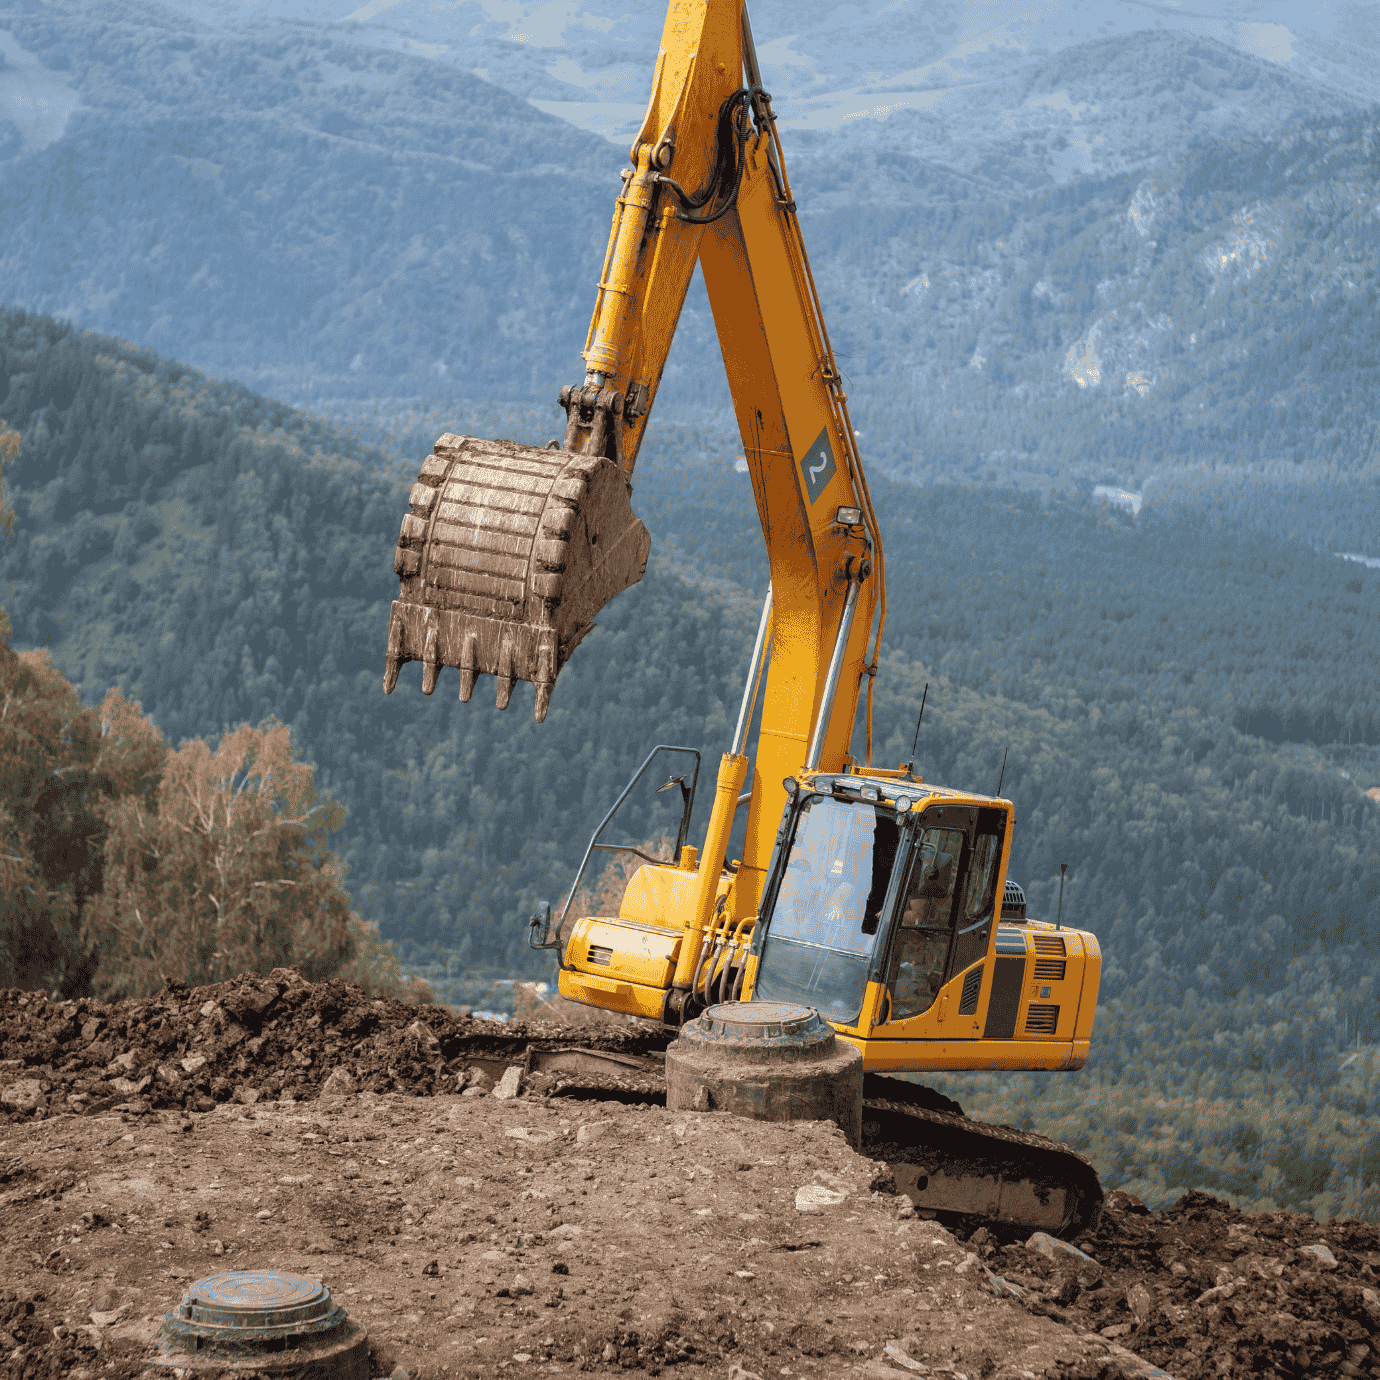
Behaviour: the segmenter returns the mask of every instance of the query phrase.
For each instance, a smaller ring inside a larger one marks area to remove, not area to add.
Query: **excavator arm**
[[[745,18],[745,56],[758,118],[734,204],[705,234],[700,259],[719,337],[765,542],[771,575],[770,654],[743,861],[733,895],[736,914],[749,915],[756,909],[785,797],[782,779],[803,769],[840,770],[848,758],[863,677],[867,677],[867,758],[871,755],[871,686],[885,614],[884,552],[840,378],[826,331],[767,95],[762,91]]]
[[[870,750],[871,685],[884,616],[884,556],[841,381],[825,328],[767,92],[763,89],[745,9],[735,0],[671,0],[645,119],[624,172],[585,348],[585,380],[560,391],[568,425],[560,448],[543,450],[446,434],[423,467],[401,533],[395,565],[403,586],[391,612],[385,689],[391,691],[405,661],[423,661],[423,691],[431,694],[442,666],[460,668],[460,698],[468,701],[478,674],[495,674],[501,709],[521,678],[536,682],[536,717],[544,718],[556,675],[605,602],[642,575],[650,542],[628,503],[631,476],[695,265],[703,268],[770,564],[769,660],[742,866],[732,897],[735,916],[751,915],[759,899],[785,795],[780,781],[805,767],[838,770],[850,752],[862,677],[868,676],[868,754]],[[701,862],[705,885],[695,910],[709,905],[734,811],[717,807]],[[746,722],[720,770],[719,805],[736,807],[746,776]]]
[[[872,667],[884,614],[884,564],[881,540],[809,263],[767,92],[763,89],[746,10],[732,0],[671,4],[647,113],[619,199],[586,348],[586,396],[599,389],[625,398],[619,463],[630,475],[696,260],[703,269],[769,560],[771,578],[770,657],[742,864],[731,896],[734,918],[755,911],[785,797],[782,778],[807,766],[838,769],[850,750],[862,673]],[[738,800],[746,771],[746,718],[721,768],[718,807]],[[701,867],[716,875],[732,814],[717,807]]]

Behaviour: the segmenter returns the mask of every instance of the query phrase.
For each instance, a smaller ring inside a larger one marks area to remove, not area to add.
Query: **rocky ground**
[[[194,991],[172,988],[143,1003],[52,1003],[36,993],[0,996],[0,1377],[111,1380],[143,1373],[162,1317],[189,1281],[228,1269],[283,1268],[320,1277],[369,1332],[373,1373],[423,1378],[592,1372],[744,1380],[802,1376],[901,1377],[925,1373],[1001,1379],[1101,1380],[1162,1369],[1175,1377],[1380,1374],[1379,1230],[1276,1213],[1252,1218],[1198,1193],[1161,1214],[1113,1193],[1099,1229],[1075,1243],[1003,1241],[983,1229],[963,1241],[889,1192],[886,1167],[852,1151],[830,1124],[766,1124],[666,1109],[634,1078],[608,1100],[574,1100],[532,1066],[528,1049],[592,1043],[632,1057],[659,1046],[655,1033],[606,1025],[579,1031],[547,1022],[501,1025],[365,998],[359,990],[278,973]]]

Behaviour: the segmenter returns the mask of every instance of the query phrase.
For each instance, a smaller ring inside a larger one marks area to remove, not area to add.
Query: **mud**
[[[1052,1259],[1023,1245],[1000,1246],[979,1230],[968,1241],[991,1270],[1023,1291],[1022,1303],[1035,1312],[1122,1344],[1178,1378],[1380,1375],[1380,1227],[1348,1219],[1321,1223],[1310,1217],[1283,1212],[1247,1215],[1199,1191],[1185,1195],[1167,1212],[1152,1212],[1130,1194],[1109,1193],[1099,1227],[1073,1243],[1093,1260],[1080,1260],[1054,1247]]]
[[[53,1003],[36,994],[0,994],[0,1378],[101,1380],[142,1374],[162,1315],[188,1281],[229,1268],[285,1268],[323,1278],[370,1333],[374,1374],[404,1369],[411,1379],[590,1372],[745,1380],[814,1375],[876,1380],[928,1373],[997,1380],[1105,1380],[1158,1366],[1174,1377],[1380,1375],[1380,1228],[1283,1214],[1247,1216],[1199,1193],[1158,1214],[1123,1193],[1110,1194],[1099,1227],[1076,1241],[1086,1258],[944,1228],[888,1193],[885,1165],[853,1152],[829,1124],[768,1125],[715,1114],[671,1113],[653,1099],[663,1033],[606,1024],[578,1029],[548,1021],[501,1024],[366,997],[359,989],[278,972],[193,991],[172,986],[148,1001]],[[576,1045],[607,1050],[605,1101],[563,1098],[562,1052]]]
[[[40,993],[0,992],[0,1119],[13,1120],[61,1112],[142,1111],[176,1108],[204,1112],[227,1100],[250,1104],[262,1098],[310,1100],[334,1071],[344,1070],[355,1092],[400,1092],[425,1097],[462,1089],[462,1078],[522,1061],[528,1048],[552,1050],[571,1044],[571,1028],[552,1022],[502,1023],[456,1015],[439,1006],[414,1007],[398,1001],[370,1000],[358,987],[340,982],[309,984],[294,970],[282,969],[194,990],[172,983],[154,998],[107,1005],[96,1001],[51,1002]],[[637,1060],[661,1053],[670,1037],[657,1030],[603,1024],[580,1030],[579,1043]],[[630,1069],[626,1078],[606,1078],[613,1089],[622,1081],[634,1097],[644,1084]]]

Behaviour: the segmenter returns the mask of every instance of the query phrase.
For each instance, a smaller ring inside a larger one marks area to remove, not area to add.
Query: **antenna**
[[[1064,880],[1069,864],[1065,862],[1060,864],[1060,887],[1058,909],[1058,917],[1056,923],[1056,929],[1061,928],[1062,916],[1062,901],[1064,889]]]
[[[906,769],[908,775],[912,774],[914,765],[918,737],[923,716],[928,690],[928,682],[926,682],[922,696],[922,702],[917,720],[917,724],[913,741],[911,758]]]
[[[996,796],[1000,796],[1002,785],[1004,781],[1004,773],[1008,754],[1009,754],[1009,746],[1004,750],[1003,761],[998,786],[995,793]]]

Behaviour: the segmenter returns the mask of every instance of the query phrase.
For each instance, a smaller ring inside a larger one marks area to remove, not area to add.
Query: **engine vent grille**
[[[964,979],[958,1011],[958,1015],[972,1015],[976,1013],[981,986],[983,969],[981,965],[968,973]]]
[[[1051,935],[1033,935],[1035,950],[1037,954],[1064,956],[1067,952],[1065,942],[1062,937]]]
[[[1066,975],[1066,961],[1062,959],[1041,958],[1036,960],[1033,970],[1033,977],[1036,982],[1063,981]]]
[[[593,966],[610,967],[612,963],[613,951],[611,947],[592,945],[588,949],[587,962]]]
[[[1033,1004],[1028,1008],[1025,1026],[1025,1034],[1035,1034],[1054,1035],[1057,1026],[1060,1008],[1056,1005],[1039,1005]]]

